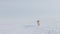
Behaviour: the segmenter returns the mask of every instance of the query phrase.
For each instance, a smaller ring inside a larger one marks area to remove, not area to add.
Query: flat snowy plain
[[[13,22],[11,19],[11,21],[7,21],[6,19],[5,23],[1,23],[0,26],[0,34],[60,34],[60,28],[59,23],[56,23],[60,21],[56,19],[56,21],[54,21],[55,19],[54,17],[53,20],[50,20],[52,18],[48,19],[46,17],[46,21],[45,19],[41,19],[40,26],[37,26],[35,22],[33,23],[34,22],[26,23],[23,24],[18,21],[14,21],[16,23],[10,23]],[[52,23],[55,22],[54,24]],[[2,20],[1,22],[3,22]],[[49,22],[51,21],[51,23]],[[18,24],[18,22],[19,22],[19,23]]]

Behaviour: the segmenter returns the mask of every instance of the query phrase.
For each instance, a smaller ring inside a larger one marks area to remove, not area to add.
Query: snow
[[[22,21],[21,23],[20,20],[18,21],[19,20],[13,21],[14,20],[10,21],[5,21],[2,23],[0,23],[0,34],[60,34],[60,20],[56,19],[55,21],[55,18],[51,19],[53,18],[48,19],[49,18],[44,19],[41,19],[40,26],[38,26],[34,23],[36,22],[30,22],[33,20],[29,20],[28,23],[26,19],[26,22],[24,19],[25,22]],[[4,22],[5,22],[5,23],[4,24]],[[11,22],[11,23],[10,24],[10,22]]]
[[[9,25],[0,25],[0,34],[60,34],[59,30],[60,32],[59,27],[52,26],[46,25],[42,25],[44,26],[40,25],[39,27],[35,25],[18,25],[14,24],[16,25],[13,24]]]

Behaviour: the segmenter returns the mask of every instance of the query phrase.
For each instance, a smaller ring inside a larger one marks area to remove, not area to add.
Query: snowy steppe
[[[50,18],[41,18],[40,21],[40,26],[38,26],[36,25],[36,21],[30,20],[30,22],[27,18],[27,20],[0,20],[0,34],[60,34],[60,18],[54,18],[48,17]],[[23,22],[24,22],[24,23],[23,24]]]

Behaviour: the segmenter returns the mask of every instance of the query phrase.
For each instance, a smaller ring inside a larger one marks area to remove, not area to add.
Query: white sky
[[[0,20],[1,20],[5,23],[4,21],[6,21],[4,20],[8,21],[6,20],[11,21],[9,20],[13,21],[17,21],[18,23],[18,19],[21,23],[21,19],[23,21],[27,20],[25,21],[30,21],[38,19],[42,19],[46,18],[44,19],[51,18],[55,17],[53,18],[56,19],[60,19],[57,17],[60,17],[60,1],[59,3],[60,0],[0,0]],[[51,19],[51,20],[52,20],[53,19]]]

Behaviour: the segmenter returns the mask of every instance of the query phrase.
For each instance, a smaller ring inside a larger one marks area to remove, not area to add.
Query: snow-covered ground
[[[47,26],[49,25],[41,27],[36,27],[33,25],[22,26],[21,24],[21,26],[15,25],[0,25],[0,34],[60,34],[60,29],[57,28],[56,30],[56,27],[52,27],[54,28]],[[27,28],[27,26],[28,26],[28,27]]]
[[[41,23],[41,24],[38,28],[38,26],[34,24],[35,25],[31,24],[11,24],[13,23],[9,24],[0,24],[0,34],[60,34],[60,29],[59,25],[55,24],[56,25],[52,24],[54,25],[42,22]]]

